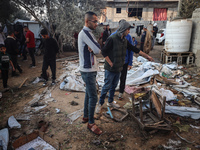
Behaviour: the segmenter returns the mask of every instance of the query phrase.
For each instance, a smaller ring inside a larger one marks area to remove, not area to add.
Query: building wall
[[[199,68],[200,66],[200,58],[199,60],[200,56],[200,33],[199,35],[200,31],[200,8],[196,9],[193,13],[192,17],[193,25],[192,37],[191,44],[191,49],[192,51],[195,55],[195,63]]]
[[[107,19],[106,19],[107,21],[105,22],[117,22],[122,19],[124,19],[128,21],[133,21],[134,19],[134,21],[138,20],[137,18],[133,17],[128,17],[128,14],[126,8],[121,8],[121,13],[116,13],[116,8],[112,7],[106,7],[107,11],[107,16],[106,14]],[[154,8],[152,8],[144,7],[143,9],[142,16],[142,20],[147,21],[153,21],[153,14]],[[168,20],[173,19],[175,16],[176,18],[177,12],[177,8],[168,8],[167,15]]]
[[[168,20],[172,19],[177,15],[178,7],[178,2],[174,0],[173,2],[155,2],[157,1],[151,2],[144,2],[144,0],[140,2],[133,2],[129,3],[128,8],[143,8],[142,17],[141,21],[142,20],[147,21],[153,21],[153,16],[154,8],[168,8],[167,15]],[[134,21],[138,20],[137,18],[133,17],[128,17],[127,8],[127,2],[122,2],[115,1],[113,2],[107,3],[107,8],[106,6],[107,12],[107,22],[117,22],[122,19],[126,19],[128,21]],[[116,8],[121,8],[121,13],[116,13]]]

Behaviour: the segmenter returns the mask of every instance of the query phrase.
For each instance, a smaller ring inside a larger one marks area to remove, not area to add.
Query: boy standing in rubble
[[[52,73],[52,81],[51,85],[55,85],[56,73],[56,55],[58,52],[59,48],[57,43],[54,38],[49,37],[48,33],[46,29],[42,29],[40,33],[41,33],[42,37],[45,39],[44,46],[45,50],[43,58],[42,75],[42,76],[45,80],[43,84],[44,87],[47,83],[48,80],[47,71],[49,65]]]
[[[14,66],[13,64],[11,60],[10,61],[10,56],[6,53],[6,49],[5,45],[1,44],[0,45],[0,68],[1,74],[3,81],[3,86],[4,88],[8,88],[7,85],[8,77],[9,67],[9,63],[10,63],[13,69],[14,72],[15,70]]]

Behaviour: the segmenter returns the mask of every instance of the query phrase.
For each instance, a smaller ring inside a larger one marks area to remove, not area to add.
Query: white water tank
[[[165,35],[165,50],[169,52],[188,52],[190,47],[190,42],[192,30],[192,20],[182,19],[169,22],[171,21],[167,21],[167,23]]]

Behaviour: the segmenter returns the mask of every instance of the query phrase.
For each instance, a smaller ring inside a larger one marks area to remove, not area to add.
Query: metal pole
[[[179,0],[178,5],[178,11],[177,16],[180,16],[180,12],[182,0]]]

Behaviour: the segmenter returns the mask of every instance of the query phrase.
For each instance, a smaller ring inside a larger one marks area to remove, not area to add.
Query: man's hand
[[[113,63],[112,62],[108,56],[106,56],[105,59],[111,67],[113,67]]]
[[[141,51],[140,50],[139,54],[144,57],[150,61],[154,61],[154,59],[152,57],[145,53]]]
[[[129,71],[132,67],[133,66],[128,65],[128,69]]]
[[[93,52],[93,51],[89,46],[88,48],[89,52]]]
[[[109,62],[109,64],[112,68],[113,67],[113,63],[111,62]]]
[[[154,61],[154,59],[150,56],[148,55],[147,59],[150,61]]]

